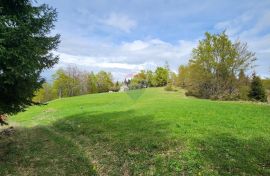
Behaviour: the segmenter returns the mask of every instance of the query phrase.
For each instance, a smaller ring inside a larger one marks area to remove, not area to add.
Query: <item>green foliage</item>
[[[262,81],[259,76],[256,76],[255,72],[252,77],[251,85],[250,90],[248,95],[251,100],[266,102],[267,100],[265,88],[263,86]]]
[[[256,60],[254,53],[250,52],[247,48],[247,44],[243,44],[238,41],[234,43],[231,42],[225,32],[219,34],[215,34],[205,33],[205,39],[199,42],[197,48],[193,49],[192,57],[189,62],[188,67],[181,66],[179,69],[179,80],[180,86],[188,88],[189,94],[199,97],[214,99],[232,100],[239,97],[239,92],[238,75],[241,70],[243,72],[252,66],[252,62]]]
[[[189,68],[188,66],[180,65],[178,69],[178,76],[177,85],[180,87],[184,88],[188,87],[190,78],[189,74],[190,72],[189,73]]]
[[[269,103],[270,101],[270,79],[269,78],[267,79],[262,80],[263,82],[263,86],[265,87],[267,95],[267,99]]]
[[[154,79],[154,74],[151,70],[147,70],[146,73],[146,78],[148,87],[154,87],[155,82]]]
[[[108,73],[104,71],[99,71],[101,72],[97,73],[96,77],[97,85],[97,89],[99,93],[106,92],[108,92],[113,86],[112,76],[111,73]]]
[[[266,89],[270,90],[270,79],[263,79],[262,81],[263,85],[265,88]]]
[[[168,82],[169,74],[169,70],[165,68],[161,67],[157,67],[155,71],[154,82],[155,80],[155,85],[156,87],[160,87],[165,86]]]
[[[171,84],[176,85],[177,80],[177,76],[174,73],[170,72],[169,67],[168,65],[165,65],[165,67],[157,67],[154,73],[150,70],[141,70],[138,74],[134,75],[132,79],[130,81],[129,88],[132,89],[137,89],[149,87],[161,87],[166,85],[170,82]]]
[[[166,85],[165,90],[168,91],[176,91],[176,89],[174,89],[173,85],[170,83]]]
[[[88,73],[87,87],[88,85],[88,93],[96,93],[98,92],[97,83],[97,79],[94,73],[92,71],[89,75]]]
[[[270,157],[270,120],[269,116],[270,112],[269,105],[253,103],[213,101],[185,97],[183,90],[176,92],[168,92],[161,88],[150,88],[133,91],[144,91],[136,101],[125,93],[101,94],[95,94],[66,98],[50,102],[45,106],[38,106],[30,107],[27,111],[10,118],[10,124],[21,124],[20,128],[15,128],[16,134],[5,140],[0,139],[0,159],[0,175],[79,175],[95,175],[93,170],[97,171],[96,175],[233,175],[270,175],[269,165]]]
[[[33,99],[34,102],[40,103],[44,103],[57,98],[57,95],[55,89],[53,89],[52,85],[48,83],[44,83],[42,86],[42,88],[38,90],[35,94],[35,97]]]
[[[110,90],[117,91],[120,89],[119,83],[114,84],[112,80],[113,79],[111,73],[106,73],[108,72],[101,71],[97,74],[84,72],[80,71],[76,66],[70,66],[65,69],[61,69],[57,70],[53,77],[54,78],[52,84],[47,83],[42,85],[44,86],[36,92],[36,95],[33,99],[34,102],[45,102],[58,98],[75,96],[87,94],[107,92]]]
[[[248,93],[249,95],[250,87],[250,82],[249,77],[246,76],[243,69],[241,69],[239,73],[238,80],[239,97],[242,100],[249,100]]]
[[[53,88],[57,90],[58,96],[59,98],[63,97],[67,97],[68,95],[68,84],[69,80],[70,80],[68,76],[63,69],[58,69],[60,70],[57,70],[55,74],[52,76],[54,77]]]
[[[147,79],[150,78],[147,76],[150,76],[146,74],[148,73],[143,70],[141,70],[140,73],[137,74],[133,76],[133,77],[130,82],[129,87],[131,89],[139,89],[148,87],[148,83],[152,81]]]
[[[9,113],[15,113],[22,110],[33,103],[31,98],[34,96],[34,92],[41,88],[44,81],[40,76],[40,74],[44,69],[52,67],[58,61],[58,57],[54,56],[51,51],[55,49],[59,42],[59,35],[54,36],[50,34],[51,29],[53,29],[57,14],[56,10],[44,4],[39,6],[33,6],[30,0],[1,0],[0,15],[0,93],[0,114]]]
[[[110,91],[117,92],[120,90],[120,84],[117,80],[117,82],[113,84],[113,85],[110,89]]]
[[[248,97],[250,90],[250,86],[240,86],[239,89],[239,99],[247,101],[248,99],[249,101],[249,95]]]

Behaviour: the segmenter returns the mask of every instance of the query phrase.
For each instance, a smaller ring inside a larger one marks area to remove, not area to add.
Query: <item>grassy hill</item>
[[[63,99],[52,101],[45,106],[29,108],[26,112],[20,113],[10,119],[16,130],[15,134],[5,139],[0,139],[0,175],[129,175],[270,175],[270,106],[256,104],[236,102],[219,102],[185,97],[183,91],[173,92],[165,92],[162,87],[126,93],[96,94]]]

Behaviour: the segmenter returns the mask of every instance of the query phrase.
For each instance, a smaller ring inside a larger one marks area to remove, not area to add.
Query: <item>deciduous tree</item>
[[[238,41],[233,43],[224,32],[220,34],[215,34],[205,33],[205,39],[201,40],[196,48],[193,49],[192,56],[189,62],[188,68],[189,74],[188,72],[189,77],[188,81],[190,85],[188,87],[189,92],[194,95],[200,97],[206,98],[221,99],[234,99],[239,96],[239,92],[237,84],[237,77],[240,71],[241,70],[245,71],[252,66],[254,60],[256,60],[255,53],[248,51],[246,43],[242,43]]]

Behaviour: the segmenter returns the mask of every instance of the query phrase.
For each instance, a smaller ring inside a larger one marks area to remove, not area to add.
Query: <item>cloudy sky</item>
[[[141,69],[155,69],[156,66],[163,66],[167,60],[171,68],[176,71],[179,65],[187,63],[193,47],[197,46],[198,40],[203,38],[205,32],[218,33],[226,29],[228,34],[233,41],[239,39],[242,41],[247,42],[250,50],[255,52],[258,59],[256,65],[256,71],[262,76],[270,75],[270,0],[264,0],[156,0],[51,0],[39,0],[38,3],[45,3],[50,5],[57,9],[58,13],[58,20],[54,32],[61,34],[61,43],[56,53],[61,57],[60,62],[54,69],[45,71],[44,76],[48,78],[57,68],[75,64],[82,69],[89,71],[96,71],[103,70],[110,71],[114,76],[116,80],[121,80],[128,74],[135,73]]]

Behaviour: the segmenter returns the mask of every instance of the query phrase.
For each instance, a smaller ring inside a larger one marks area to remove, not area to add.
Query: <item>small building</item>
[[[129,90],[129,87],[125,84],[123,84],[120,88],[119,92],[125,92]]]

